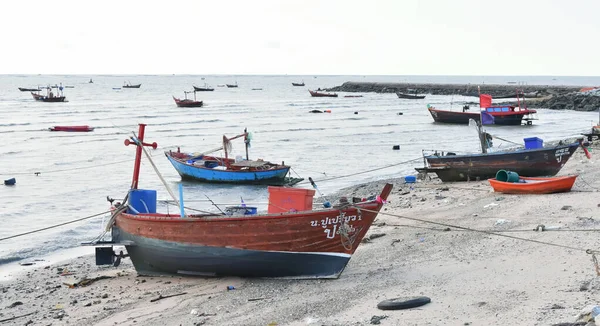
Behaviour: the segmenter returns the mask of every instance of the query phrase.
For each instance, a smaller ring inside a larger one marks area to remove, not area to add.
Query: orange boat
[[[495,192],[499,192],[509,194],[543,194],[565,192],[569,192],[571,189],[577,177],[577,174],[572,176],[554,177],[548,177],[544,178],[540,177],[520,177],[518,182],[505,182],[499,181],[494,178],[488,179]]]

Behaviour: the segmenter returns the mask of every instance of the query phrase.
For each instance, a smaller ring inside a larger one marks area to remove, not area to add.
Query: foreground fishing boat
[[[338,97],[338,94],[336,93],[326,93],[315,91],[313,91],[309,90],[309,94],[310,93],[312,97]]]
[[[78,126],[54,126],[48,129],[51,131],[56,131],[75,132],[89,132],[94,130],[94,128],[86,125],[82,125]]]
[[[494,177],[499,169],[510,170],[527,177],[552,176],[556,175],[566,163],[579,146],[582,146],[580,141],[571,144],[548,147],[510,151],[504,151],[489,153],[481,153],[458,155],[452,152],[436,152],[431,155],[424,155],[425,167],[415,169],[419,172],[426,173],[434,173],[444,182],[484,180]]]
[[[292,185],[301,181],[301,178],[295,178],[287,177],[290,167],[283,163],[279,164],[261,160],[249,160],[248,155],[248,148],[251,138],[248,132],[244,131],[244,133],[231,138],[223,137],[223,145],[215,149],[200,154],[186,153],[182,153],[178,147],[177,152],[169,151],[164,153],[173,166],[183,179],[205,182],[220,183],[253,184],[280,185]],[[243,137],[246,148],[246,160],[239,157],[236,159],[229,158],[227,153],[231,151],[231,141]],[[225,153],[224,157],[210,156],[209,154],[223,149]]]
[[[494,191],[507,194],[544,194],[565,192],[569,192],[576,181],[577,175],[572,176],[554,177],[545,178],[527,177],[517,176],[518,180],[513,182],[500,181],[494,178],[488,180]]]
[[[156,213],[156,191],[137,189],[142,150],[151,159],[142,146],[158,146],[144,143],[144,125],[140,125],[138,137],[125,143],[137,145],[133,180],[131,189],[123,203],[116,203],[113,207],[113,213],[108,225],[112,240],[107,242],[96,242],[96,264],[118,264],[123,257],[130,257],[138,275],[181,275],[304,278],[335,278],[339,277],[376,217],[392,188],[391,184],[385,185],[380,195],[371,200],[319,210],[309,210],[229,217],[217,214],[189,215],[185,214],[183,202],[176,203],[181,207],[180,214]],[[120,253],[116,261],[112,246],[125,246],[127,253]]]

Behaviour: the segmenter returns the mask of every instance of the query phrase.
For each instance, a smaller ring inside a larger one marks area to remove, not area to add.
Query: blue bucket
[[[157,198],[157,194],[156,190],[132,189],[134,190],[130,190],[129,197],[129,205],[133,207],[134,210],[140,213],[156,213]],[[137,213],[130,209],[129,208],[128,213],[133,214]]]
[[[405,183],[415,183],[416,181],[416,176],[405,176],[404,179]]]
[[[499,170],[496,174],[496,179],[497,181],[506,182],[510,182],[512,183],[519,182],[519,176],[516,172],[503,170]]]

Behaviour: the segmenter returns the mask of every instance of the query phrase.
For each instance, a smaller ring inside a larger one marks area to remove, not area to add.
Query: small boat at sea
[[[94,127],[91,127],[87,125],[80,125],[78,126],[55,126],[48,128],[51,131],[55,131],[74,132],[90,132],[94,130]]]
[[[398,98],[405,99],[423,99],[427,96],[423,95],[419,95],[413,94],[415,95],[401,93],[397,92],[396,91],[396,96],[397,94]]]
[[[51,87],[47,87],[46,89],[47,93],[46,95],[42,95],[36,92],[31,92],[32,97],[37,101],[44,102],[66,102],[66,98],[63,94],[62,89],[62,85],[59,90],[58,90],[56,94],[53,92]]]
[[[305,86],[305,84],[303,80],[301,83],[293,83],[292,81],[292,85],[295,86]]]
[[[100,265],[118,265],[124,257],[129,257],[138,275],[228,276],[307,279],[339,277],[369,229],[391,191],[392,185],[387,183],[378,196],[374,195],[355,203],[344,203],[319,209],[312,209],[313,190],[278,187],[269,187],[269,208],[267,213],[254,213],[254,209],[244,209],[243,214],[230,216],[225,213],[187,214],[182,192],[179,200],[173,198],[180,209],[162,213],[157,211],[157,190],[139,189],[139,174],[134,173],[131,188],[123,201],[111,204],[111,216],[105,229],[111,233],[111,241],[97,241],[91,244],[96,246],[96,263]],[[126,145],[137,145],[134,170],[139,172],[143,146],[157,147],[156,143],[144,143],[144,125],[140,125],[136,138],[132,141],[126,140]],[[116,246],[125,246],[126,254],[122,251],[116,256],[114,251]],[[298,206],[290,207],[291,202],[302,203]]]
[[[565,192],[570,192],[576,180],[577,175],[556,177],[523,177],[511,171],[506,171],[502,170],[497,173],[496,178],[487,179],[494,190],[493,191],[508,194],[545,194]],[[507,175],[510,172],[514,173],[516,179],[509,182],[507,178],[503,178],[501,182],[499,174],[503,172]]]
[[[197,101],[196,96],[196,90],[192,91],[184,91],[184,94],[185,98],[183,99],[175,98],[173,95],[173,98],[175,102],[178,107],[202,107],[203,105],[203,101]],[[190,93],[194,93],[194,99],[188,99],[186,95]]]
[[[229,88],[237,88],[238,86],[237,82],[236,80],[235,84],[226,84],[226,87]]]
[[[327,93],[315,91],[309,90],[309,94],[310,93],[312,97],[338,97],[338,94],[336,93]]]
[[[93,81],[91,77],[88,83],[93,83]]]
[[[290,185],[302,181],[302,178],[293,178],[287,177],[291,166],[283,164],[272,163],[261,159],[257,160],[250,160],[248,157],[248,150],[252,136],[245,130],[242,134],[229,138],[223,135],[223,143],[220,147],[201,153],[184,153],[178,148],[177,152],[169,151],[164,154],[183,179],[205,182],[220,183],[251,184],[282,185]],[[229,153],[231,150],[231,141],[240,138],[244,138],[246,158],[244,159],[240,156],[235,159],[229,158]],[[224,157],[210,156],[209,154],[222,150],[225,152]]]
[[[205,85],[201,87],[200,87],[193,85],[193,87],[195,91],[214,91],[214,88],[209,87],[205,82]]]
[[[131,84],[130,82],[126,82],[122,87],[123,88],[140,88],[141,86],[141,84]]]
[[[38,92],[42,90],[38,87],[39,88],[24,88],[18,87],[18,89],[22,92]]]
[[[359,98],[363,97],[363,95],[345,95],[344,98]]]
[[[463,106],[462,111],[441,110],[429,105],[426,106],[434,121],[439,123],[460,124],[468,124],[470,119],[480,123],[481,119],[481,111],[486,112],[494,118],[492,124],[499,125],[521,125],[522,121],[526,121],[527,125],[531,125],[533,120],[537,120],[533,115],[538,111],[528,109],[523,98],[523,107],[521,107],[521,102],[519,99],[522,93],[517,92],[517,98],[519,103],[517,107],[510,105],[499,105],[495,106],[491,105],[492,97],[486,94],[480,94],[480,109],[475,112],[470,112],[470,107],[467,105]]]

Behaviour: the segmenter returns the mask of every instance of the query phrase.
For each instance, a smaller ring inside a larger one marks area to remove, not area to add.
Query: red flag
[[[487,108],[491,106],[492,104],[492,96],[488,94],[480,94],[480,108]]]

